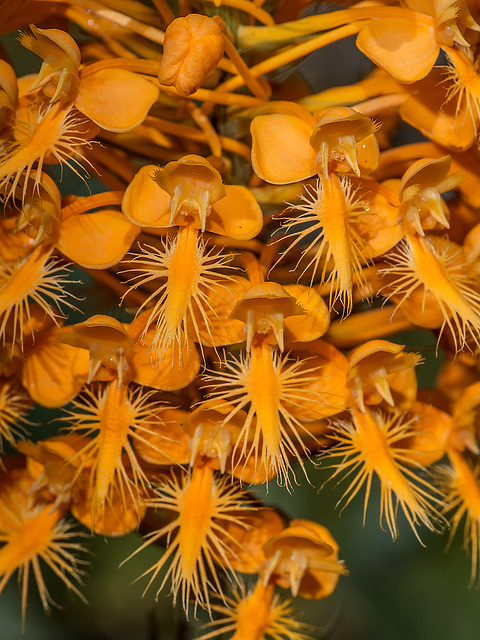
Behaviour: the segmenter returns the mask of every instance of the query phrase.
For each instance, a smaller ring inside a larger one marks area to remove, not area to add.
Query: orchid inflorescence
[[[380,487],[380,525],[396,540],[402,518],[423,545],[427,530],[456,532],[461,527],[471,556],[471,582],[478,578],[480,557],[480,461],[478,457],[480,390],[480,152],[479,8],[472,0],[347,2],[328,12],[309,0],[179,0],[174,12],[166,0],[153,0],[154,9],[135,0],[25,0],[0,3],[0,31],[20,29],[19,42],[42,60],[35,74],[18,78],[6,54],[0,61],[0,190],[4,211],[0,218],[0,434],[3,445],[0,478],[0,592],[18,570],[24,624],[31,572],[46,610],[53,603],[42,572],[46,564],[80,598],[86,541],[77,542],[75,520],[93,534],[109,537],[141,531],[144,538],[132,556],[155,544],[159,558],[139,579],[157,594],[167,588],[188,617],[203,609],[211,619],[200,633],[203,640],[226,634],[236,640],[301,640],[312,634],[280,591],[312,600],[328,597],[347,570],[330,530],[313,520],[293,519],[261,502],[250,487],[275,483],[292,493],[302,483],[312,484],[312,469],[319,464],[343,487],[342,508],[364,496],[364,519],[374,483]],[[294,73],[280,86],[271,77],[319,49],[354,35],[359,52],[373,63],[368,75],[354,84],[313,93]],[[418,389],[416,369],[424,360],[394,335],[417,327],[432,331],[444,359],[436,390]],[[120,305],[116,313],[102,314],[82,292],[82,272]],[[43,439],[30,412],[33,406],[61,409],[57,434]],[[420,133],[424,141],[398,145],[393,139],[401,121]],[[59,173],[69,173],[87,185],[89,196],[69,192]],[[92,174],[103,188],[90,188]]]

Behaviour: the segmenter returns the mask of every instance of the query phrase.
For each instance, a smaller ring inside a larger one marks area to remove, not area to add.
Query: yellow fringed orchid
[[[150,483],[138,461],[131,443],[135,439],[143,439],[157,429],[162,429],[162,423],[157,414],[159,405],[152,398],[153,390],[145,391],[141,388],[132,391],[128,386],[133,374],[131,364],[134,354],[133,341],[121,323],[107,316],[94,316],[88,320],[64,329],[60,338],[66,343],[89,352],[89,365],[87,382],[100,378],[109,380],[106,385],[98,390],[87,389],[66,413],[71,433],[79,432],[95,435],[80,453],[84,457],[77,473],[80,479],[86,466],[91,466],[87,494],[90,501],[90,520],[94,530],[105,530],[105,507],[115,501],[120,509],[130,501],[133,506],[139,504],[137,526],[140,522],[143,505],[141,499]],[[129,464],[125,464],[123,453],[127,458]]]
[[[27,426],[32,424],[25,418],[31,408],[31,402],[28,396],[21,387],[0,377],[0,453],[3,449],[3,442],[14,444],[17,438],[21,438]]]
[[[4,345],[6,341],[7,328],[11,337],[12,345],[18,341],[21,348],[23,344],[23,331],[25,323],[29,323],[33,332],[33,326],[31,322],[30,307],[31,301],[37,303],[56,324],[62,316],[62,306],[75,309],[74,305],[69,301],[69,297],[73,297],[65,288],[66,284],[71,284],[72,280],[68,279],[69,270],[52,257],[52,248],[39,245],[28,254],[12,265],[0,265],[0,340]],[[8,327],[9,321],[13,323],[13,327]]]
[[[228,255],[222,255],[215,249],[206,250],[204,240],[198,231],[208,231],[240,240],[253,238],[261,230],[263,218],[261,210],[251,193],[244,187],[223,185],[219,172],[206,160],[200,156],[190,155],[177,162],[168,163],[163,169],[142,168],[126,190],[122,205],[125,215],[134,223],[143,226],[176,229],[176,235],[159,249],[149,246],[141,246],[142,253],[135,255],[129,262],[135,266],[128,270],[139,273],[130,279],[132,289],[158,279],[164,282],[149,296],[139,309],[154,303],[141,337],[143,342],[152,324],[157,328],[150,346],[155,362],[164,360],[166,350],[184,342],[190,321],[197,336],[199,332],[195,324],[195,314],[200,314],[208,327],[208,319],[205,311],[212,288],[222,293],[234,279],[222,272],[232,257]]]
[[[303,108],[296,106],[295,111],[291,113],[274,113],[256,116],[251,123],[252,145],[252,165],[255,172],[262,179],[273,184],[284,184],[301,181],[316,174],[324,177],[326,181],[332,172],[353,172],[360,176],[360,167],[365,164],[365,169],[373,170],[378,163],[378,152],[372,156],[370,148],[358,144],[369,136],[373,136],[378,127],[371,119],[348,107],[337,107],[326,110],[316,119]],[[365,159],[361,158],[366,153]]]
[[[434,531],[437,523],[441,518],[437,508],[441,505],[440,495],[429,482],[417,473],[424,469],[423,465],[409,457],[409,450],[406,444],[408,438],[415,435],[415,420],[409,416],[395,411],[390,413],[373,412],[367,407],[365,412],[353,408],[351,421],[339,420],[334,423],[331,437],[336,443],[332,450],[321,454],[326,457],[341,457],[330,480],[344,475],[349,484],[343,496],[344,507],[348,505],[361,489],[365,486],[364,510],[364,522],[374,476],[378,477],[381,487],[380,512],[380,525],[385,522],[393,539],[398,536],[397,517],[397,510],[399,506],[416,537],[420,540],[416,527],[421,524]]]
[[[417,354],[404,352],[405,346],[381,340],[374,340],[365,343],[348,354],[349,364],[347,372],[348,386],[350,397],[349,402],[350,406],[358,408],[365,413],[365,405],[378,405],[385,403],[387,408],[395,408],[403,410],[408,410],[415,400],[417,391],[417,382],[414,367],[422,362],[422,358]]]
[[[211,609],[222,617],[204,626],[207,628],[215,626],[215,630],[203,634],[195,640],[208,640],[224,634],[234,632],[230,637],[231,640],[266,640],[272,638],[276,640],[308,640],[308,627],[295,619],[296,612],[290,600],[281,600],[275,592],[275,586],[272,582],[264,585],[260,578],[256,585],[247,591],[242,587],[234,592],[233,597],[225,598],[226,605],[212,605]]]
[[[480,28],[471,15],[466,2],[460,3],[456,0],[434,0],[431,4],[418,0],[410,0],[406,4],[412,11],[410,16],[402,17],[381,18],[373,20],[360,31],[356,41],[357,47],[372,60],[387,71],[400,82],[411,83],[421,79],[428,75],[437,60],[441,48],[450,47],[455,44],[468,48],[476,38],[473,32],[480,32]],[[464,36],[466,28],[470,30],[469,38],[471,42],[467,41]],[[432,19],[428,20],[430,14]]]
[[[23,469],[4,474],[0,480],[0,492],[2,506],[0,510],[0,540],[4,543],[0,550],[0,590],[1,592],[15,571],[19,571],[22,596],[22,619],[25,626],[26,609],[30,574],[32,570],[44,609],[48,611],[53,601],[48,592],[42,573],[42,563],[47,564],[69,589],[85,601],[78,587],[82,574],[81,565],[86,563],[77,559],[76,554],[84,548],[72,540],[75,536],[70,525],[65,522],[63,510],[50,503],[35,503],[35,495],[31,491],[32,481]]]
[[[268,541],[263,548],[266,558],[265,564],[260,574],[264,585],[271,581],[284,588],[290,589],[294,597],[298,595],[310,599],[320,599],[326,597],[332,593],[336,586],[340,575],[345,575],[347,571],[342,561],[338,559],[339,547],[326,527],[312,521],[298,519],[291,521],[288,527]]]
[[[470,116],[470,110],[465,92],[460,92],[457,102],[448,99],[455,93],[455,85],[445,77],[445,72],[435,67],[427,77],[407,87],[409,97],[401,106],[399,112],[402,119],[410,125],[419,130],[423,135],[449,150],[456,151],[465,151],[474,145],[476,137],[478,123],[477,119]],[[442,155],[446,152],[442,150]]]
[[[231,535],[225,536],[225,525],[233,522],[242,525],[242,518],[252,506],[240,488],[225,477],[216,477],[212,465],[199,461],[193,466],[191,474],[173,475],[156,488],[155,499],[147,501],[148,506],[177,514],[173,521],[156,531],[151,532],[142,546],[133,553],[132,557],[151,544],[167,536],[167,548],[162,557],[139,578],[150,575],[147,591],[169,559],[171,563],[157,591],[157,597],[170,577],[172,581],[172,591],[175,602],[180,593],[183,608],[188,611],[191,599],[194,599],[194,612],[199,605],[211,612],[210,597],[211,589],[222,596],[223,590],[218,573],[219,567],[231,575],[232,569],[229,560],[231,549],[241,546]]]
[[[440,329],[440,335],[446,327],[451,333],[456,351],[465,349],[469,336],[478,346],[480,326],[480,294],[478,290],[475,262],[471,262],[461,247],[445,238],[433,236],[420,237],[407,234],[405,238],[387,258],[389,266],[381,271],[388,284],[382,290],[382,294],[396,303],[411,321],[421,326]]]
[[[284,319],[304,313],[302,307],[282,286],[272,282],[263,282],[251,286],[232,311],[231,317],[242,320],[246,324],[247,353],[232,361],[226,360],[221,371],[207,376],[208,386],[214,389],[210,395],[219,408],[232,403],[234,407],[226,419],[230,418],[248,406],[247,416],[235,446],[241,459],[251,459],[257,474],[278,476],[280,481],[290,486],[290,473],[294,473],[288,457],[296,457],[305,473],[305,467],[300,453],[308,454],[301,437],[301,433],[309,434],[308,428],[296,418],[297,411],[302,412],[304,402],[308,402],[313,411],[318,405],[317,417],[321,417],[325,402],[323,395],[314,387],[317,379],[322,375],[321,368],[316,361],[312,364],[306,360],[291,360],[288,355],[282,357],[275,347],[282,351],[284,347]]]
[[[23,33],[20,37],[20,42],[44,60],[41,70],[30,90],[40,88],[52,103],[59,99],[65,103],[65,110],[69,110],[72,104],[85,116],[107,131],[122,132],[131,130],[142,123],[151,107],[158,100],[159,90],[151,81],[126,69],[116,68],[107,68],[102,64],[95,63],[80,69],[80,52],[73,38],[65,32],[57,29],[40,29],[30,24],[31,33]]]
[[[480,562],[480,470],[478,459],[472,463],[466,453],[454,447],[450,447],[448,453],[450,465],[442,467],[439,471],[439,480],[442,488],[446,495],[446,502],[445,513],[454,512],[451,517],[452,527],[450,535],[450,542],[456,533],[461,522],[465,518],[463,541],[465,547],[470,548],[471,560],[471,585],[478,575],[478,570]]]

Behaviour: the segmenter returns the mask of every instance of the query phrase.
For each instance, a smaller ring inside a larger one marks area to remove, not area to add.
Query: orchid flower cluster
[[[0,60],[0,332],[0,433],[3,445],[0,479],[0,592],[18,571],[24,622],[30,581],[35,581],[45,610],[52,604],[43,570],[48,569],[81,599],[85,557],[75,532],[83,530],[106,537],[139,532],[138,554],[155,545],[159,559],[139,578],[157,595],[166,590],[188,617],[203,609],[210,618],[201,640],[223,636],[241,640],[305,640],[310,632],[296,617],[293,598],[323,599],[349,574],[335,538],[321,522],[290,518],[256,498],[255,486],[277,483],[287,491],[308,482],[314,465],[327,466],[331,480],[344,482],[343,507],[363,497],[365,514],[374,483],[380,486],[380,525],[395,539],[402,518],[421,542],[426,530],[455,532],[462,527],[475,583],[480,564],[480,361],[480,152],[479,6],[472,0],[411,0],[338,3],[333,11],[305,15],[319,4],[305,0],[205,0],[153,1],[153,8],[135,0],[21,0],[0,3],[1,33],[20,29],[19,42],[40,59],[34,74],[19,78],[7,56]],[[372,61],[371,72],[356,83],[313,93],[294,73],[279,86],[271,78],[315,51],[354,35],[359,53]],[[423,358],[394,339],[396,333],[418,327],[432,331],[445,358],[435,390],[418,389],[416,370]],[[119,304],[115,314],[96,314],[78,281],[84,271]],[[57,434],[44,439],[30,412],[34,405],[61,410]],[[394,137],[401,121],[421,133],[423,142],[397,145]],[[73,172],[90,190],[87,196],[66,192],[59,175]],[[89,188],[91,175],[103,188]]]

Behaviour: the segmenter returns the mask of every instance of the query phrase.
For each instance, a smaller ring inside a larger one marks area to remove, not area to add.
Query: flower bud
[[[224,48],[221,28],[216,21],[206,16],[195,14],[191,14],[176,19],[166,28],[164,44],[164,53],[158,76],[160,84],[168,86],[173,85],[181,95],[188,96],[195,92],[201,85],[209,74],[216,68],[224,53]]]

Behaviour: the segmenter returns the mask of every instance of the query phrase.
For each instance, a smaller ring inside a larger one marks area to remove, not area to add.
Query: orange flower
[[[0,515],[0,539],[4,544],[0,550],[0,590],[1,592],[15,571],[19,571],[22,594],[22,619],[25,624],[29,577],[32,568],[44,609],[48,611],[52,602],[42,575],[41,563],[46,563],[70,590],[84,600],[77,585],[80,581],[82,572],[79,565],[85,564],[76,558],[76,552],[84,550],[81,545],[72,541],[74,534],[71,527],[63,519],[64,512],[51,504],[35,504],[35,497],[30,490],[32,486],[31,480],[24,471],[18,470],[2,476],[0,483],[1,504]]]
[[[323,175],[326,180],[332,171],[347,172],[353,171],[356,175],[360,175],[360,168],[364,162],[362,155],[366,152],[366,168],[370,170],[375,169],[379,159],[375,153],[371,159],[370,149],[357,144],[369,136],[373,136],[378,126],[367,117],[347,107],[337,107],[324,111],[317,120],[307,111],[296,105],[293,113],[277,113],[256,116],[251,123],[252,145],[252,165],[256,174],[264,180],[273,184],[284,184],[301,181],[316,174]]]
[[[410,0],[407,4],[412,11],[410,17],[401,18],[397,17],[375,19],[363,28],[357,37],[356,44],[359,49],[379,66],[388,71],[393,77],[402,82],[411,83],[426,77],[437,60],[441,48],[455,44],[467,47],[471,46],[461,31],[469,30],[479,32],[480,28],[471,15],[466,2],[434,0],[430,6],[420,0]],[[474,34],[464,34],[471,39]]]
[[[216,478],[210,465],[195,465],[190,476],[182,473],[180,477],[174,475],[157,487],[155,499],[146,502],[149,506],[176,514],[175,519],[157,531],[153,531],[147,536],[147,540],[128,559],[134,556],[146,547],[167,535],[168,539],[168,546],[162,557],[147,571],[140,578],[151,574],[146,590],[150,587],[170,558],[171,562],[157,592],[157,596],[171,576],[172,582],[172,591],[175,603],[180,591],[183,608],[188,611],[191,597],[195,599],[194,612],[199,605],[211,612],[210,591],[223,595],[223,589],[217,572],[219,567],[228,573],[233,572],[228,558],[232,548],[240,545],[231,535],[226,541],[224,533],[224,523],[242,523],[242,515],[251,508],[242,491],[227,478]]]
[[[8,325],[10,318],[14,325],[9,330],[12,340],[12,346],[18,341],[22,348],[23,342],[23,332],[24,326],[28,322],[33,332],[33,326],[30,320],[30,300],[35,301],[56,324],[63,316],[61,310],[63,306],[75,309],[74,305],[67,299],[74,296],[65,290],[65,285],[72,283],[68,278],[69,271],[56,260],[51,258],[52,248],[39,246],[29,254],[22,258],[15,265],[0,265],[0,340],[5,344]],[[50,303],[54,304],[56,308],[52,307]]]
[[[271,581],[283,587],[291,590],[293,596],[299,595],[305,598],[314,599],[320,599],[326,597],[332,593],[338,582],[339,576],[347,573],[342,561],[338,559],[338,545],[325,527],[315,522],[300,519],[291,521],[287,528],[267,542],[263,547],[266,558],[266,562],[261,573],[264,584]]]
[[[457,351],[466,347],[467,337],[471,337],[475,343],[479,344],[480,318],[480,294],[478,290],[475,267],[460,247],[447,239],[433,236],[426,238],[407,235],[405,239],[386,259],[391,264],[381,271],[388,283],[381,293],[396,303],[411,321],[424,327],[440,329],[440,335],[447,326],[451,334]]]
[[[64,101],[67,111],[73,103],[78,110],[105,130],[118,132],[129,131],[143,122],[149,110],[158,98],[159,90],[152,82],[125,69],[109,68],[97,63],[79,70],[80,60],[80,52],[73,38],[65,32],[57,29],[40,29],[31,24],[30,29],[32,33],[21,33],[20,43],[44,59],[41,70],[30,90],[40,88],[51,103],[59,99]]]
[[[195,329],[195,313],[200,314],[208,325],[205,307],[209,305],[208,295],[212,288],[222,292],[234,278],[222,272],[232,256],[219,254],[217,250],[206,251],[205,243],[199,231],[204,230],[238,239],[251,239],[261,230],[263,217],[261,209],[247,188],[224,186],[220,175],[203,157],[190,155],[177,162],[170,163],[152,175],[152,166],[142,168],[126,190],[122,205],[125,215],[136,224],[155,227],[177,227],[177,235],[172,239],[166,240],[160,249],[150,246],[141,247],[142,253],[134,256],[129,262],[142,264],[129,270],[139,273],[130,279],[132,289],[158,279],[164,282],[147,297],[140,310],[153,301],[154,305],[141,337],[143,342],[151,325],[156,324],[155,338],[149,346],[156,361],[164,360],[166,350],[177,344],[185,344],[189,321]]]
[[[353,408],[351,423],[343,420],[335,422],[331,438],[338,443],[332,450],[321,455],[341,457],[331,480],[344,473],[350,483],[343,496],[344,506],[348,505],[364,485],[365,486],[364,513],[365,518],[374,475],[379,478],[381,487],[380,523],[385,522],[394,540],[398,534],[396,518],[397,506],[400,506],[416,537],[420,540],[416,527],[420,523],[435,531],[435,522],[441,518],[435,506],[442,504],[438,494],[434,487],[414,471],[423,469],[421,464],[409,459],[404,442],[411,436],[415,435],[415,420],[407,419],[397,412],[386,414],[374,412],[367,408],[365,413]]]
[[[412,405],[416,398],[417,384],[414,368],[423,361],[418,354],[404,352],[405,346],[381,340],[374,340],[365,343],[352,351],[349,355],[349,364],[347,375],[351,406],[356,407],[365,413],[365,405],[378,405],[384,402],[388,408],[406,410]]]

